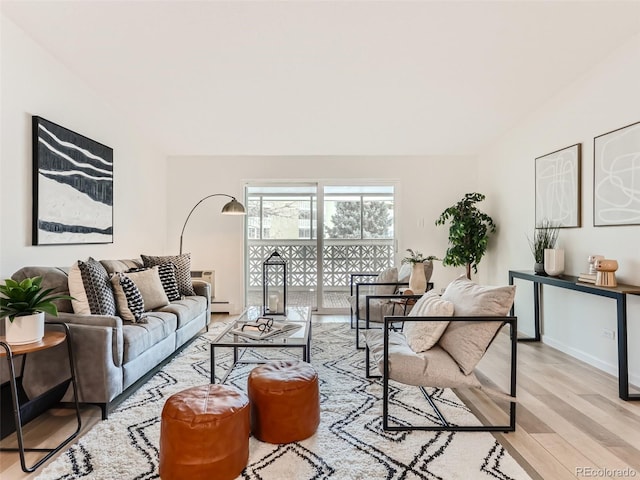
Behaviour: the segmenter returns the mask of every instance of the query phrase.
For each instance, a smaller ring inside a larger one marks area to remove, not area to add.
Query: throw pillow
[[[173,263],[167,263],[158,265],[159,276],[164,290],[170,302],[178,300],[181,298],[175,274],[176,268]],[[126,271],[128,273],[137,272],[149,269],[150,267],[142,267],[140,268],[132,268]]]
[[[112,276],[111,281],[113,286],[116,303],[117,311],[123,320],[142,323],[143,314],[145,309],[144,302],[141,292],[133,281],[123,273],[117,273]]]
[[[150,310],[162,307],[168,305],[169,301],[162,285],[159,274],[158,267],[155,267],[137,272],[124,273],[124,275],[131,279],[139,290],[142,296],[144,303],[145,310]]]
[[[196,295],[192,285],[191,272],[190,253],[174,256],[155,256],[141,255],[144,266],[150,267],[168,263],[173,263],[176,269],[175,274],[180,294],[187,296],[192,296]]]
[[[70,270],[69,289],[70,293],[76,300],[72,303],[75,313],[83,314],[104,315],[115,315],[116,311],[115,300],[108,274],[101,263],[90,257],[85,261],[78,260]]]
[[[506,316],[511,308],[515,294],[515,286],[480,286],[462,276],[449,284],[442,295],[442,299],[454,303],[454,316]],[[484,354],[489,345],[503,324],[495,321],[487,322],[479,321],[462,322],[451,322],[438,342],[440,346],[452,356],[465,374],[471,373]]]
[[[421,353],[430,349],[437,343],[449,324],[449,321],[407,321],[404,325],[404,332],[408,343],[412,350],[417,353]],[[407,317],[453,316],[454,312],[454,305],[450,302],[442,299],[434,290],[427,292],[418,300]]]
[[[398,271],[396,267],[392,267],[387,269],[380,273],[376,279],[376,283],[398,283]],[[375,295],[391,295],[395,293],[397,285],[385,285],[381,286],[375,286]]]

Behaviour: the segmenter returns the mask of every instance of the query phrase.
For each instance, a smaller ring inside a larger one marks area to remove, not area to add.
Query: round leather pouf
[[[247,464],[249,453],[250,419],[248,398],[245,393],[232,386],[215,384],[193,387],[174,394],[165,403],[162,413],[160,437],[159,470],[160,477],[164,480],[174,480],[181,479],[198,480],[202,479],[231,480],[239,476]]]
[[[250,401],[252,434],[258,439],[265,442],[277,444],[289,443],[306,439],[315,433],[320,421],[320,403],[317,371],[309,364],[301,361],[280,361],[267,363],[255,368],[250,372],[248,380],[248,393]]]

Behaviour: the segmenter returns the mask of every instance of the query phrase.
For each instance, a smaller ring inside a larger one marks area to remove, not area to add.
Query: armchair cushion
[[[396,267],[392,267],[387,269],[380,273],[376,279],[376,283],[398,283],[398,271]],[[396,292],[397,286],[395,285],[383,285],[375,287],[375,295],[391,295]]]
[[[384,316],[388,316],[397,315],[402,308],[395,303],[389,301],[389,299],[378,299],[374,298],[369,300],[369,321],[381,323],[383,320]],[[360,294],[358,318],[361,319],[366,319],[366,296]],[[348,300],[354,313],[356,310],[356,297],[351,295]]]
[[[412,350],[418,353],[424,352],[432,348],[438,341],[449,325],[449,321],[407,321],[404,325],[404,331],[408,344]],[[454,316],[454,306],[451,302],[444,300],[434,291],[432,290],[425,293],[415,304],[407,317],[441,316],[440,317]]]
[[[400,333],[391,331],[389,335],[389,378],[396,381],[409,385],[431,387],[448,387],[452,388],[465,387],[481,388],[481,385],[474,373],[467,375],[463,374],[457,364],[448,353],[437,345],[424,353],[416,353],[410,348],[404,335]],[[382,374],[384,370],[384,332],[378,329],[364,331],[367,345]]]
[[[442,295],[442,299],[454,303],[454,316],[506,316],[511,308],[514,300],[515,286],[480,286],[462,276],[449,284]],[[461,322],[451,322],[437,343],[451,355],[465,374],[471,373],[484,354],[489,345],[502,326],[500,322]]]

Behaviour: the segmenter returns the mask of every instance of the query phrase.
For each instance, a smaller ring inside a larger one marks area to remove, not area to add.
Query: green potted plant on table
[[[534,266],[534,270],[536,274],[544,274],[544,253],[545,249],[551,249],[555,248],[559,232],[559,226],[549,220],[544,219],[535,227],[533,240],[528,239],[535,263]]]
[[[433,269],[433,261],[438,259],[434,256],[424,256],[421,252],[410,249],[405,250],[410,254],[403,258],[401,262],[403,264],[410,264],[412,267],[411,274],[409,280],[409,289],[415,294],[423,294],[426,290],[427,284],[431,277]]]
[[[443,260],[443,265],[460,266],[466,265],[466,278],[471,279],[471,268],[477,274],[477,266],[487,249],[489,234],[495,232],[496,226],[490,216],[478,209],[475,204],[485,199],[485,195],[478,193],[467,193],[460,201],[445,210],[436,221],[436,225],[443,225],[448,221],[450,222],[449,231],[449,247]]]
[[[6,341],[10,344],[26,344],[40,341],[44,335],[44,314],[47,313],[57,317],[58,312],[54,301],[64,299],[73,299],[67,295],[52,294],[53,289],[41,289],[42,277],[25,278],[20,282],[7,278],[4,285],[0,285],[0,319],[5,317]]]

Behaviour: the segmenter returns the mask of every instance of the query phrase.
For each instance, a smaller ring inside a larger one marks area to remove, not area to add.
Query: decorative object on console
[[[55,301],[65,299],[69,300],[73,298],[67,295],[52,294],[53,289],[41,289],[42,277],[25,278],[19,282],[7,278],[4,285],[0,285],[0,318],[5,318],[5,335],[7,343],[16,345],[37,342],[44,337],[44,312],[55,316],[59,315]]]
[[[544,270],[547,275],[552,276],[558,276],[564,273],[564,249],[549,248],[544,250]]]
[[[640,199],[637,194],[640,189],[640,165],[637,160],[640,155],[640,121],[604,134],[594,138],[594,226],[627,225],[640,225],[637,213],[640,209]]]
[[[286,315],[287,289],[287,263],[276,250],[263,262],[263,315]]]
[[[597,271],[595,286],[612,287],[617,287],[617,281],[615,276],[615,272],[618,268],[618,261],[611,259],[598,259],[595,263],[595,267]]]
[[[600,255],[591,255],[588,257],[589,267],[587,273],[580,273],[578,279],[579,282],[595,284],[597,275],[597,272],[595,266],[595,262],[599,259],[604,259],[604,256]]]
[[[471,279],[471,267],[477,274],[477,266],[487,249],[489,234],[495,232],[496,226],[491,217],[477,208],[475,203],[485,200],[485,195],[478,193],[467,193],[461,201],[443,211],[436,221],[436,225],[444,225],[446,221],[450,221],[449,232],[449,247],[443,260],[443,266],[466,266],[466,278]]]
[[[433,270],[433,260],[438,259],[434,256],[429,256],[425,257],[421,252],[410,249],[405,249],[409,254],[408,256],[402,259],[402,264],[410,264],[412,269],[409,280],[409,287],[413,292],[415,294],[422,294],[426,291],[427,285]]]
[[[244,206],[236,200],[236,198],[230,195],[217,193],[206,196],[197,202],[192,208],[187,216],[182,228],[180,238],[180,246],[179,253],[182,254],[183,250],[183,237],[185,229],[189,219],[196,208],[204,201],[212,197],[221,196],[231,198],[231,200],[223,206],[221,213],[225,215],[247,215]]]
[[[535,220],[537,224],[545,220],[549,220],[561,228],[581,226],[581,204],[580,200],[581,190],[581,144],[579,143],[545,155],[535,159]]]
[[[535,263],[534,266],[534,270],[536,274],[545,274],[544,259],[544,254],[545,250],[555,248],[559,232],[558,225],[547,219],[545,219],[538,223],[534,231],[534,240],[528,239]]]
[[[37,116],[32,116],[33,188],[32,245],[79,244],[113,243],[113,149],[54,123]]]

